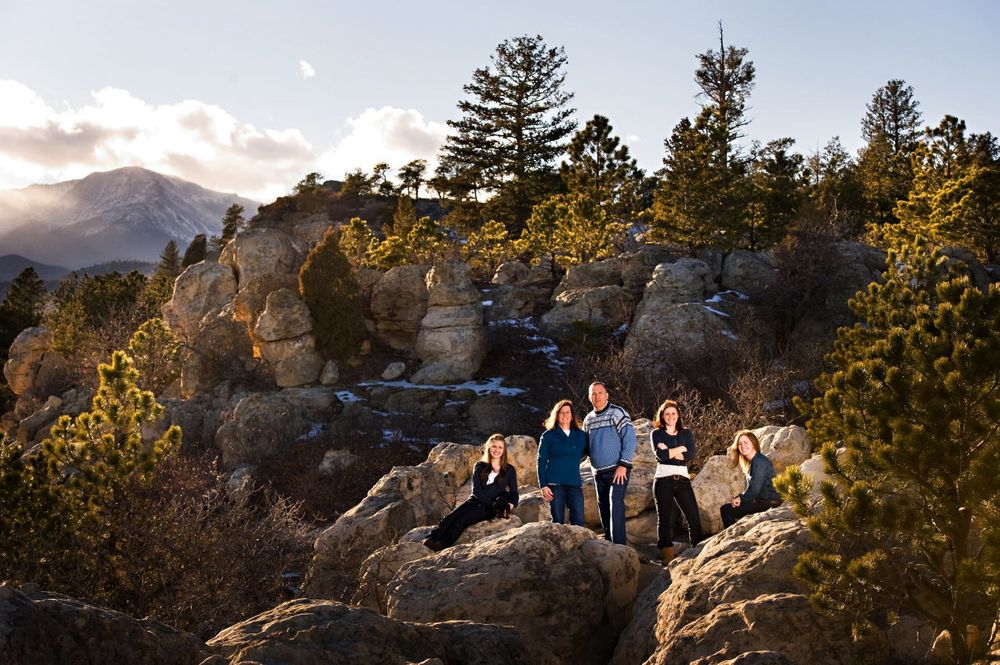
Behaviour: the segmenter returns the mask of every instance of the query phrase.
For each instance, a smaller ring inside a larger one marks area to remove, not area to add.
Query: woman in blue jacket
[[[540,439],[537,460],[538,483],[544,500],[549,502],[553,523],[565,524],[565,512],[568,507],[570,524],[584,526],[584,501],[580,471],[580,463],[587,453],[587,435],[580,429],[572,402],[565,399],[556,403],[544,424],[545,430]]]
[[[506,441],[502,434],[497,433],[490,436],[484,445],[483,457],[475,464],[472,475],[473,486],[470,497],[441,520],[423,544],[436,552],[451,546],[470,525],[500,516],[507,517],[519,501],[516,469],[508,463]]]
[[[737,496],[729,503],[721,506],[720,512],[724,527],[728,527],[744,516],[763,512],[782,503],[781,497],[774,488],[772,483],[775,473],[772,462],[761,452],[758,438],[749,430],[742,430],[736,434],[733,444],[729,447],[729,455],[734,466],[739,465],[746,477],[746,487],[743,493]]]

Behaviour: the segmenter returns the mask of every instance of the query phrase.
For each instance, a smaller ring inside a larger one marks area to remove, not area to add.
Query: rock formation
[[[415,349],[423,364],[411,379],[415,383],[443,384],[471,379],[478,369],[485,355],[485,344],[483,330],[483,313],[480,294],[470,281],[468,265],[457,262],[436,264],[426,275],[428,309],[421,321]]]

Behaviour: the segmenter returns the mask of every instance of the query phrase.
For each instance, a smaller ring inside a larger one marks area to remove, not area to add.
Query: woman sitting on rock
[[[507,517],[519,501],[517,480],[515,468],[508,463],[505,437],[498,433],[490,436],[484,445],[483,457],[475,464],[472,475],[473,486],[471,496],[441,520],[423,544],[434,551],[439,551],[454,544],[466,528],[476,523],[497,517]]]
[[[688,525],[690,544],[695,547],[702,538],[700,516],[687,465],[695,459],[696,448],[692,431],[681,426],[678,403],[672,400],[665,400],[658,409],[653,421],[655,427],[649,435],[653,452],[658,462],[654,476],[653,491],[657,515],[658,545],[664,566],[674,557],[673,544],[673,526],[678,508],[683,513]]]
[[[737,496],[728,504],[721,506],[720,513],[725,528],[747,515],[763,512],[782,503],[781,497],[774,488],[772,483],[775,473],[771,462],[760,450],[760,443],[754,433],[748,430],[742,430],[736,434],[733,444],[729,447],[729,455],[734,467],[738,464],[746,476],[746,487],[743,493]]]
[[[537,459],[538,482],[543,499],[549,502],[553,523],[565,524],[565,509],[569,508],[569,521],[571,525],[584,526],[584,500],[580,470],[580,463],[587,453],[587,435],[580,429],[572,402],[564,399],[556,403],[544,425],[546,430],[540,438]]]

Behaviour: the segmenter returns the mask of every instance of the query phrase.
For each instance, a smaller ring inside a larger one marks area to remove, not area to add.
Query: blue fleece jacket
[[[540,439],[537,460],[538,485],[540,488],[549,485],[561,485],[578,487],[582,485],[579,467],[581,460],[586,456],[587,436],[582,430],[574,428],[569,430],[568,436],[561,428],[557,427],[543,433]]]
[[[583,427],[589,438],[589,454],[592,467],[597,471],[605,470],[619,466],[631,468],[636,449],[636,435],[630,417],[622,407],[609,403],[601,412],[592,411],[584,418]]]
[[[746,476],[746,488],[740,496],[741,502],[781,500],[780,496],[774,488],[772,482],[775,475],[773,464],[764,454],[757,452],[751,460],[749,470]]]

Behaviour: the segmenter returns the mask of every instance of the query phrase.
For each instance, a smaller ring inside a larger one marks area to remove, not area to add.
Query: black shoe
[[[445,548],[445,545],[441,542],[431,538],[428,538],[421,542],[425,546],[435,552],[438,552]]]

